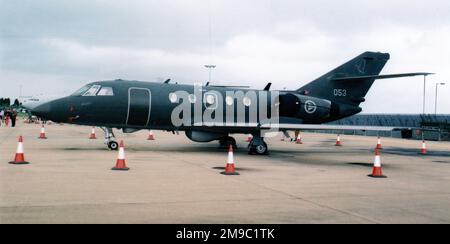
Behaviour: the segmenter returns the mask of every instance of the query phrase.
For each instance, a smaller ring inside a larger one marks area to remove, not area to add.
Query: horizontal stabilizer
[[[209,87],[224,88],[250,88],[250,86],[238,86],[240,85],[232,86],[234,85],[230,86],[214,85],[209,85]]]
[[[397,74],[377,75],[360,76],[346,77],[334,78],[331,80],[338,81],[351,81],[355,80],[374,79],[384,79],[399,78],[404,77],[419,76],[423,76],[432,75],[435,73],[418,72],[420,73],[407,73]]]

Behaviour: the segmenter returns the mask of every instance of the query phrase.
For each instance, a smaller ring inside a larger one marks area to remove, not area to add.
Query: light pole
[[[208,64],[210,65],[205,65],[205,67],[209,69],[209,78],[208,82],[210,83],[211,82],[212,70],[212,69],[216,68],[216,65]]]
[[[424,79],[423,92],[423,115],[425,115],[426,107],[426,81],[427,75],[424,75]]]
[[[438,93],[438,86],[441,85],[442,85],[442,86],[446,84],[447,83],[442,82],[440,83],[436,83],[435,86],[435,117],[437,114],[437,109]]]

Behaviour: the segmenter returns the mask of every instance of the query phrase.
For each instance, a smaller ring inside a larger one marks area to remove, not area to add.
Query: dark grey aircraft
[[[207,142],[218,140],[222,146],[236,145],[236,141],[229,135],[234,134],[253,134],[253,139],[249,145],[249,153],[264,154],[268,153],[268,147],[264,140],[265,135],[263,131],[273,129],[277,131],[298,130],[391,130],[404,128],[324,125],[322,124],[357,114],[362,111],[360,104],[365,101],[365,96],[375,80],[420,75],[426,75],[430,73],[414,73],[379,75],[391,55],[384,53],[366,52],[296,90],[288,91],[270,91],[270,83],[262,90],[255,90],[244,87],[213,86],[208,84],[204,86],[173,84],[168,81],[161,83],[119,80],[94,82],[85,86],[70,96],[55,100],[39,106],[32,110],[33,115],[56,122],[102,127],[105,132],[106,143],[110,149],[116,150],[118,146],[111,128],[122,129],[126,134],[145,129],[162,130],[175,132],[184,131],[188,138],[197,142]],[[189,118],[190,123],[176,124],[173,120],[174,111],[178,112],[178,117],[184,122]],[[267,113],[264,118],[258,114],[253,120],[251,114],[264,108]],[[232,119],[223,109],[233,112]],[[212,121],[205,120],[205,114],[209,114]],[[268,99],[262,99],[260,94],[265,94]],[[243,111],[239,117],[239,111]],[[181,104],[185,105],[183,110]]]

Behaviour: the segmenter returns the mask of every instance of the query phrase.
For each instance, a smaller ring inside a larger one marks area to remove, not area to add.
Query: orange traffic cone
[[[253,138],[252,135],[248,135],[247,140],[246,138],[246,142],[251,142]]]
[[[377,149],[382,149],[381,140],[381,139],[382,138],[378,137],[376,148]]]
[[[118,157],[116,162],[116,166],[111,169],[113,170],[117,170],[126,171],[130,169],[126,166],[125,159],[125,152],[123,139],[120,143]]]
[[[427,155],[427,148],[425,140],[422,141],[422,145],[421,152],[420,153],[425,155],[426,153]]]
[[[40,135],[38,138],[39,139],[47,139],[45,132],[45,128],[44,123],[41,128]]]
[[[379,149],[376,149],[375,152],[375,156],[373,168],[372,174],[368,175],[369,177],[378,178],[388,178],[382,174],[381,158],[379,153]]]
[[[301,135],[299,134],[296,140],[296,144],[303,144]]]
[[[228,157],[227,164],[224,172],[221,172],[221,174],[228,175],[239,175],[239,173],[237,171],[236,173],[234,161],[233,149],[232,145],[229,146]]]
[[[23,138],[24,137],[20,136],[18,142],[18,144],[16,152],[14,161],[9,162],[9,164],[29,164],[29,162],[25,161],[24,151],[23,142]]]
[[[89,139],[98,139],[96,137],[95,128],[96,127],[92,127],[91,132]]]
[[[147,140],[155,140],[155,138],[152,130],[150,130]]]
[[[340,140],[340,135],[338,134],[335,146],[342,146],[341,139]]]

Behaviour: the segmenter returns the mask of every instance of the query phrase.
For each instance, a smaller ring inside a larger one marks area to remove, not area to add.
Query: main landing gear
[[[253,155],[267,155],[268,153],[268,147],[266,142],[264,142],[264,138],[262,137],[257,136],[253,136],[253,138],[250,142],[248,146],[248,154]],[[236,140],[232,137],[228,136],[219,140],[219,144],[220,144],[219,148],[222,149],[228,149],[231,144],[234,148],[232,149],[237,149],[237,145]]]
[[[118,150],[119,145],[117,141],[113,132],[112,128],[102,127],[101,128],[105,134],[105,142],[104,142],[108,147],[111,150]]]
[[[219,148],[222,149],[228,149],[231,144],[233,148],[233,149],[237,149],[237,145],[236,140],[232,137],[228,137],[230,136],[223,138],[219,140],[219,144],[220,144]]]
[[[257,154],[258,155],[267,155],[268,153],[268,148],[267,143],[264,142],[264,138],[263,137],[253,136],[253,138],[250,142],[248,146],[248,153],[251,155]]]

